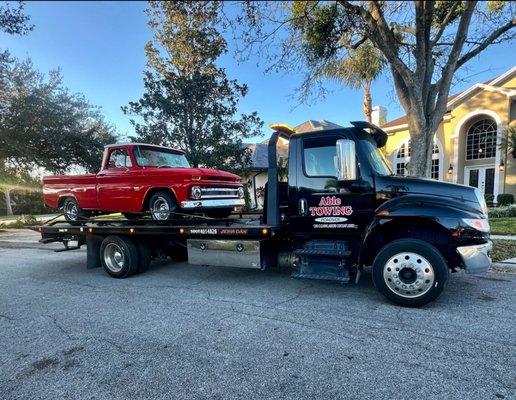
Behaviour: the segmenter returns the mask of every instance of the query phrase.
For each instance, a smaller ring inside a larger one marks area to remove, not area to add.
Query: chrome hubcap
[[[104,251],[104,261],[109,270],[115,273],[120,272],[123,268],[125,264],[125,257],[124,253],[122,249],[119,245],[114,243],[109,243],[106,247]]]
[[[160,196],[153,202],[151,210],[152,211],[152,215],[155,220],[166,220],[168,219],[170,214],[170,210],[169,205],[166,199]]]
[[[69,220],[76,220],[78,216],[78,210],[76,204],[72,202],[68,202],[65,207],[65,211],[64,209],[66,215]]]
[[[388,260],[384,267],[383,272],[384,281],[390,290],[400,296],[408,298],[414,298],[422,296],[430,290],[435,281],[435,276],[433,267],[427,259],[418,254],[410,252],[403,252],[395,255]]]

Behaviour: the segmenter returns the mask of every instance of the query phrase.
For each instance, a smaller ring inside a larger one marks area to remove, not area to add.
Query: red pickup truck
[[[228,172],[205,168],[191,168],[183,151],[155,145],[133,143],[106,146],[100,172],[93,174],[66,176],[47,176],[43,178],[43,189],[45,205],[52,208],[61,208],[67,221],[74,221],[96,214],[112,212],[121,212],[129,219],[136,218],[143,212],[149,212],[154,220],[165,220],[173,218],[174,213],[185,213],[200,212],[215,218],[226,218],[235,207],[244,205],[244,190],[239,176]]]

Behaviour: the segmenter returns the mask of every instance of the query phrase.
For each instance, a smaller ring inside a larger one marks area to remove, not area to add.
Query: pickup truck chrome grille
[[[238,198],[238,188],[201,188],[201,199],[220,198]]]

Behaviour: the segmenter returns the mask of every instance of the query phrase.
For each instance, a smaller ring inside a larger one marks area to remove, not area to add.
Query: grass
[[[501,235],[516,235],[516,218],[490,218],[489,221],[491,228],[491,233]]]
[[[491,253],[491,257],[493,262],[499,262],[508,259],[516,257],[516,241],[510,240],[493,240],[493,249]]]

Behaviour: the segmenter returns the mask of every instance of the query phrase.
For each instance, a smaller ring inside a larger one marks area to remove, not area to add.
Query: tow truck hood
[[[376,178],[376,190],[380,197],[386,200],[403,195],[411,194],[420,195],[427,195],[441,198],[444,203],[449,199],[464,203],[468,207],[474,208],[482,212],[481,206],[476,196],[474,188],[468,186],[433,180],[433,179],[411,177],[395,176],[381,176]]]

